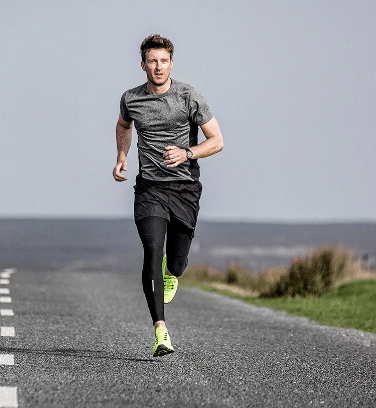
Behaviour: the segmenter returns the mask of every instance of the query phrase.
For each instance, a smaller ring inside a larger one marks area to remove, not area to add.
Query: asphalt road
[[[12,309],[15,316],[0,316],[2,327],[14,327],[15,335],[0,337],[0,354],[14,356],[14,365],[0,366],[0,386],[17,387],[18,406],[27,408],[126,407],[341,407],[376,407],[376,336],[359,331],[338,329],[318,325],[306,319],[251,306],[241,302],[189,288],[179,288],[176,298],[166,308],[166,318],[176,353],[160,358],[152,358],[153,331],[138,275],[112,272],[57,271],[53,272],[28,270],[12,273],[9,284],[0,285],[10,290],[11,303],[1,303],[1,309]]]

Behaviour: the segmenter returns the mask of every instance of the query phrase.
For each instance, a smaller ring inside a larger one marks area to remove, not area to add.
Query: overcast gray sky
[[[145,82],[145,74],[140,67],[139,45],[148,34],[157,33],[170,38],[175,46],[173,78],[193,85],[203,93],[220,124],[225,141],[225,149],[217,155],[200,161],[204,189],[201,205],[201,218],[298,221],[343,220],[376,220],[376,2],[372,0],[267,0],[115,1],[17,1],[0,0],[0,164],[0,216],[131,216],[133,211],[133,186],[138,167],[135,133],[128,161],[128,182],[116,183],[111,174],[116,161],[115,126],[119,112],[119,100],[124,91]]]

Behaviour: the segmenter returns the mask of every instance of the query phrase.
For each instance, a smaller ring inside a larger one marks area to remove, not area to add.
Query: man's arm
[[[189,147],[193,154],[193,159],[197,159],[207,157],[219,152],[223,149],[224,144],[222,135],[217,120],[213,117],[210,121],[200,127],[203,133],[206,138],[206,140],[196,146]],[[165,149],[167,150],[164,156],[167,167],[175,167],[187,160],[186,149],[181,149],[175,146],[167,146]]]
[[[116,127],[116,132],[117,154],[117,164],[113,170],[113,176],[115,180],[120,182],[128,179],[120,173],[127,170],[127,164],[126,159],[129,149],[131,145],[132,131],[132,122],[125,122],[120,114]]]

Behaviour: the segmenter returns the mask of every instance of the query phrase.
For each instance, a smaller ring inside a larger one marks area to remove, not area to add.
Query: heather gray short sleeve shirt
[[[161,95],[156,95],[147,93],[146,83],[140,86],[125,92],[122,96],[120,104],[121,117],[128,122],[133,121],[138,135],[138,149],[140,173],[143,178],[158,181],[199,180],[199,166],[196,160],[187,161],[174,168],[167,168],[162,155],[166,152],[165,147],[171,145],[183,148],[198,145],[198,127],[208,122],[213,116],[205,99],[194,87],[172,79],[172,84],[167,92]]]

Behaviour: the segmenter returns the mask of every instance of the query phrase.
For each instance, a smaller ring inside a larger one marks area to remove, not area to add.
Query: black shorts
[[[134,216],[136,222],[141,219],[146,217],[155,216],[163,218],[169,221],[173,218],[179,221],[192,230],[194,230],[196,225],[199,208],[199,202],[202,191],[202,186],[200,181],[179,181],[173,182],[153,181],[144,179],[139,175],[136,177],[134,209]]]

